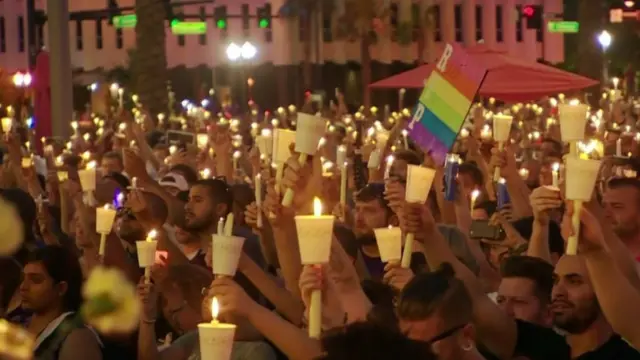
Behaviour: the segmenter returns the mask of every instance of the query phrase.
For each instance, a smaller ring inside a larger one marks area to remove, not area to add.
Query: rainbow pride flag
[[[444,163],[446,155],[452,147],[470,109],[473,101],[487,73],[487,69],[475,63],[461,46],[454,43],[446,45],[443,53],[433,70],[425,82],[425,86],[414,111],[413,117],[407,128],[409,135],[414,142],[433,157],[436,162]]]

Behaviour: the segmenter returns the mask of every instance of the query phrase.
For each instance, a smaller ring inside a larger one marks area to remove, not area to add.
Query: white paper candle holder
[[[402,257],[402,235],[400,227],[390,227],[388,228],[382,228],[374,229],[374,232],[380,255],[381,261],[384,262],[399,262]]]
[[[79,169],[78,174],[80,182],[83,192],[87,192],[95,190],[96,186],[96,169],[85,169],[80,171]]]
[[[212,269],[214,274],[218,275],[235,276],[241,254],[242,254],[245,238],[241,237],[220,235],[212,235]]]
[[[592,195],[599,172],[601,161],[597,160],[590,160],[567,157],[566,160],[566,172],[565,170],[566,184],[565,195],[568,200],[576,200],[587,201],[591,200]]]
[[[258,147],[259,151],[261,155],[270,156],[272,155],[274,146],[273,142],[274,140],[273,136],[267,136],[261,135],[256,137],[256,143]]]
[[[229,324],[217,323],[213,324],[209,323],[198,324],[199,342],[201,360],[230,360],[232,352],[236,327],[234,324]]]
[[[137,255],[138,257],[139,267],[144,268],[150,267],[154,265],[155,261],[155,255],[157,248],[157,240],[149,241],[143,240],[141,241],[136,241]]]
[[[107,234],[111,232],[114,221],[115,220],[116,212],[114,209],[110,208],[98,207],[96,210],[96,232],[99,234]]]
[[[369,169],[378,169],[380,165],[381,161],[382,154],[380,149],[376,148],[371,153],[368,160],[367,165]]]
[[[273,133],[273,147],[272,154],[274,163],[285,163],[291,156],[290,145],[296,142],[296,133],[297,132],[283,129],[275,129]]]
[[[323,264],[328,263],[330,255],[334,221],[334,216],[323,215],[323,216],[306,215],[304,216],[296,216],[295,220],[298,237],[301,260],[302,264],[306,265]]]
[[[588,106],[585,104],[559,104],[558,106],[560,126],[562,141],[566,142],[583,140],[585,135],[585,128],[587,121]]]
[[[407,181],[405,193],[406,201],[410,203],[424,203],[427,198],[433,181],[435,176],[435,170],[421,166],[409,165],[407,171]]]
[[[493,137],[495,141],[501,143],[508,142],[513,120],[513,116],[498,114],[493,117]]]
[[[302,113],[298,113],[296,130],[295,147],[296,152],[312,155],[316,153],[320,139],[321,139],[325,132],[326,120],[320,117]]]

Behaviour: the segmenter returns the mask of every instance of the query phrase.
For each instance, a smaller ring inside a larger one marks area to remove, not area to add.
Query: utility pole
[[[67,1],[53,0],[47,0],[47,7],[49,43],[47,47],[49,51],[50,63],[51,119],[53,136],[59,136],[66,137],[69,127],[68,125],[73,117],[73,98],[72,69],[70,56],[69,33],[69,10]]]

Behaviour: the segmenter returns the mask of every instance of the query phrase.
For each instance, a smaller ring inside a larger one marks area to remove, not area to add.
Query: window
[[[434,32],[435,41],[437,42],[441,42],[442,41],[442,37],[441,16],[441,9],[439,5],[435,5],[433,8]]]
[[[119,28],[117,29],[116,30],[116,48],[118,49],[122,49],[123,47],[123,30]]]
[[[503,9],[502,5],[497,5],[496,8],[496,41],[498,42],[502,42],[504,41],[503,18]]]
[[[5,53],[6,51],[6,37],[5,18],[2,16],[0,16],[0,53]]]
[[[18,51],[20,52],[24,52],[25,50],[25,36],[24,21],[24,17],[22,16],[18,16]]]
[[[481,5],[476,5],[475,10],[476,33],[476,41],[478,41],[483,40],[483,6]]]
[[[412,21],[413,25],[412,32],[412,39],[413,41],[417,41],[419,36],[422,29],[423,21],[420,10],[420,5],[416,3],[413,3],[411,8],[412,14]]]
[[[517,4],[516,9],[517,16],[516,25],[516,41],[519,42],[523,42],[523,20],[521,15],[522,13],[522,6]]]
[[[241,10],[242,14],[242,26],[245,38],[246,36],[247,38],[250,34],[250,15],[249,4],[242,4]]]
[[[200,9],[200,21],[204,22],[208,21],[206,19],[206,8],[205,6],[201,6]],[[207,34],[205,33],[199,35],[199,44],[202,45],[206,45],[207,43]]]
[[[324,11],[322,15],[323,38],[324,43],[329,43],[333,41],[332,24],[332,16],[331,12],[325,11]]]
[[[462,42],[463,40],[463,34],[462,27],[463,25],[462,7],[461,5],[455,5],[454,11],[455,33],[455,41],[458,42]]]
[[[96,20],[96,48],[99,49],[103,49],[103,33],[102,20]]]
[[[81,51],[82,49],[83,51],[83,41],[82,22],[80,21],[76,21],[75,27],[76,35],[76,49]]]

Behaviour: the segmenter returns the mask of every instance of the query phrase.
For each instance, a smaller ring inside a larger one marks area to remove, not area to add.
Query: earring
[[[472,350],[473,348],[473,343],[469,342],[467,346],[462,346],[462,350],[466,352],[468,352]]]

